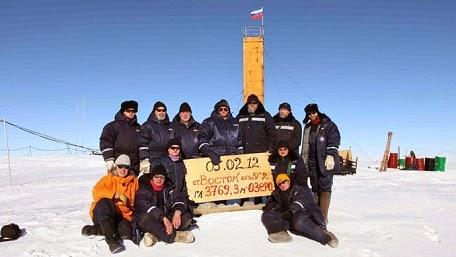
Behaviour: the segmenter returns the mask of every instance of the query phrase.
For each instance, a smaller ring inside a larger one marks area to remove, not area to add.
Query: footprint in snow
[[[425,229],[424,233],[431,241],[436,242],[440,242],[441,240],[439,238],[438,231],[437,231],[434,229],[425,225],[424,227],[423,225],[424,231]]]

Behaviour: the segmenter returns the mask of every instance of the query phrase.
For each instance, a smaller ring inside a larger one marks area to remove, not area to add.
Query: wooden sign
[[[219,200],[235,199],[259,196],[269,196],[274,189],[274,183],[267,153],[257,153],[255,154],[245,154],[239,155],[221,156],[221,163],[218,165],[213,165],[209,158],[203,158],[184,160],[187,171],[186,180],[189,198],[197,203],[214,201]]]

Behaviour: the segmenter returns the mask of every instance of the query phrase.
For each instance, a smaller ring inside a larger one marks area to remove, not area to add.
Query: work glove
[[[114,196],[114,199],[118,199],[124,203],[126,206],[128,202],[128,197],[124,194],[122,193],[116,192]]]
[[[145,159],[140,162],[140,172],[147,173],[149,173],[150,169],[150,162],[148,158]]]
[[[330,155],[327,155],[326,158],[325,162],[325,166],[327,170],[333,170],[335,165],[334,160],[334,156]]]
[[[114,170],[116,166],[114,161],[113,159],[109,159],[105,161],[106,167],[108,171],[110,171]]]
[[[209,155],[209,157],[211,161],[214,165],[216,165],[220,164],[221,160],[220,161],[220,157],[217,153],[213,152],[210,152]]]

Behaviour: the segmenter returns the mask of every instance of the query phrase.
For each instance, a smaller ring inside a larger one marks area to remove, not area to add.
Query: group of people
[[[137,120],[138,103],[132,100],[123,102],[113,121],[105,126],[100,137],[100,149],[106,164],[107,174],[98,181],[93,190],[93,201],[90,212],[94,225],[85,225],[81,233],[86,236],[103,234],[112,254],[123,250],[122,239],[129,239],[150,247],[158,241],[191,243],[195,238],[189,229],[194,221],[192,214],[193,204],[188,198],[185,180],[186,169],[183,160],[191,158],[208,157],[215,166],[221,162],[220,156],[227,155],[269,152],[272,174],[277,187],[266,202],[261,219],[268,233],[270,242],[286,242],[290,240],[288,230],[332,247],[337,246],[337,238],[326,229],[333,177],[339,168],[338,148],[340,143],[340,136],[337,127],[328,116],[320,112],[316,103],[309,104],[305,107],[304,130],[293,115],[290,104],[280,103],[276,116],[272,117],[257,96],[252,93],[235,118],[228,102],[223,99],[216,103],[210,116],[200,124],[193,118],[191,106],[185,102],[180,105],[178,112],[170,122],[165,104],[159,101],[155,103],[147,121],[140,125]],[[262,198],[256,197],[253,202],[261,204]],[[250,199],[241,199],[242,205]],[[301,154],[298,148],[302,145]]]

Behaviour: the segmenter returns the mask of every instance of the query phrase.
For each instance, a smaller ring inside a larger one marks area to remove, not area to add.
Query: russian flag
[[[256,20],[263,18],[263,7],[260,8],[262,9],[255,10],[250,13],[251,17],[251,19]]]

